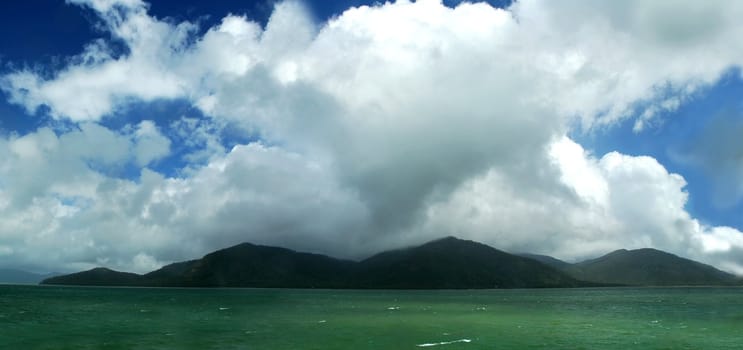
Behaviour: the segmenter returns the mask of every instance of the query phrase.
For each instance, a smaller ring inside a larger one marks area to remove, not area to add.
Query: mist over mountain
[[[517,255],[524,257],[532,259],[557,269],[564,269],[572,264],[564,261],[550,256],[537,254],[525,253],[521,253]]]

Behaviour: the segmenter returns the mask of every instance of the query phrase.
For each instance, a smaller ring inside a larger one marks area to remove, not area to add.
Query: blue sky
[[[29,0],[0,3],[0,90],[0,222],[0,265],[38,271],[73,270],[101,265],[140,272],[247,240],[356,259],[379,249],[415,244],[449,234],[474,239],[511,251],[531,251],[573,260],[596,256],[618,248],[654,247],[707,262],[729,271],[743,274],[743,137],[741,51],[733,41],[742,30],[735,19],[739,6],[628,2],[617,5],[577,1],[558,3],[536,0],[471,3],[432,0],[415,2],[323,1],[292,2],[254,1]]]

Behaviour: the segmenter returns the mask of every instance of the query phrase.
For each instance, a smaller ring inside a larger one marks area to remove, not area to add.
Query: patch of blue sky
[[[159,18],[170,18],[177,23],[185,20],[199,23],[203,32],[212,26],[218,24],[223,17],[229,14],[242,15],[265,26],[272,12],[274,5],[281,1],[275,0],[259,0],[239,2],[229,2],[189,0],[185,1],[159,0],[151,0],[150,5],[150,13]],[[366,6],[382,4],[386,1],[374,0],[345,0],[323,1],[319,0],[311,1],[301,1],[317,22],[323,22],[328,19],[339,15],[351,7]],[[495,7],[504,8],[511,4],[513,0],[487,0],[486,2]],[[442,0],[446,6],[454,7],[464,2],[479,2],[477,1],[453,0]]]
[[[60,204],[65,205],[63,206],[71,207],[84,210],[90,207],[94,204],[92,200],[88,198],[80,196],[71,196],[55,195],[56,199],[59,200]]]
[[[0,136],[7,136],[11,134],[18,134],[23,135],[33,131],[39,127],[47,124],[49,118],[37,113],[37,115],[28,115],[25,109],[21,106],[9,103],[6,96],[0,93],[0,116]]]
[[[721,201],[718,197],[726,190],[725,186],[733,186],[724,180],[726,169],[720,169],[725,166],[719,162],[709,162],[709,157],[714,156],[714,152],[730,152],[730,147],[743,147],[743,135],[737,135],[738,142],[732,139],[736,137],[734,130],[713,135],[711,129],[723,119],[726,125],[743,125],[743,81],[740,70],[734,69],[728,72],[714,85],[699,91],[680,105],[678,109],[660,114],[656,123],[639,132],[634,131],[635,118],[630,118],[615,126],[588,133],[577,131],[570,136],[599,157],[609,152],[614,151],[634,156],[647,155],[657,159],[668,171],[682,175],[688,184],[686,188],[689,194],[687,209],[692,215],[707,223],[743,228],[743,218],[740,214],[743,209],[743,202],[738,198]],[[712,149],[710,138],[717,138],[720,146],[719,150]]]
[[[148,164],[148,168],[169,177],[179,177],[192,169],[200,167],[208,161],[208,157],[199,157],[194,155],[202,153],[209,154],[213,152],[215,147],[220,147],[227,151],[237,145],[261,141],[260,135],[206,116],[197,108],[193,107],[190,101],[183,99],[161,99],[149,102],[138,102],[129,104],[115,115],[105,117],[101,120],[100,124],[112,130],[120,130],[129,128],[143,121],[153,121],[160,132],[171,141],[170,152],[167,156]],[[106,169],[102,168],[96,169],[111,176],[134,180],[138,179],[142,168],[132,162],[125,167],[117,169]]]
[[[7,70],[10,64],[16,66],[22,65],[49,66],[64,66],[65,58],[78,54],[89,43],[92,38],[101,35],[90,24],[95,18],[91,12],[83,11],[78,7],[68,4],[63,0],[25,0],[21,1],[5,1],[0,12],[0,33],[13,36],[12,40],[4,40],[0,54],[3,70]]]

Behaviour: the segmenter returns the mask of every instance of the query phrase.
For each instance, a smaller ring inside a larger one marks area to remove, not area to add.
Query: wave
[[[469,343],[473,340],[469,339],[457,339],[459,340],[447,341],[432,343],[428,343],[418,344],[415,346],[422,347],[429,347],[433,346],[446,345],[456,343]]]

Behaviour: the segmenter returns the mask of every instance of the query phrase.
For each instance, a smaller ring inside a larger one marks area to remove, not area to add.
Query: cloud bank
[[[741,5],[727,3],[629,2],[615,3],[523,0],[504,10],[481,3],[464,3],[452,9],[435,0],[403,1],[350,9],[324,23],[314,23],[299,2],[278,3],[266,27],[239,15],[231,15],[199,36],[198,24],[151,17],[141,0],[74,0],[69,3],[93,9],[110,35],[124,43],[128,51],[118,56],[105,40],[94,41],[53,75],[28,68],[3,75],[0,86],[10,100],[32,113],[46,113],[54,119],[74,122],[71,130],[40,129],[25,135],[6,135],[0,141],[0,263],[44,269],[78,269],[101,264],[127,270],[142,271],[244,241],[285,246],[357,259],[380,249],[416,243],[450,234],[475,239],[503,249],[551,254],[566,259],[589,258],[618,248],[657,247],[743,274],[743,234],[735,229],[702,224],[686,211],[685,180],[650,157],[610,153],[596,157],[567,136],[570,132],[596,132],[630,119],[640,133],[740,63]],[[146,121],[114,131],[100,124],[120,117],[127,106],[164,99],[184,99],[208,116],[201,122],[185,117],[169,126]],[[150,165],[169,155],[174,135],[191,133],[202,148],[185,158],[194,161],[177,178],[158,173]],[[230,125],[261,136],[259,141],[229,148],[216,142],[216,131],[203,125]],[[110,168],[133,165],[141,175],[132,179],[112,175]]]

